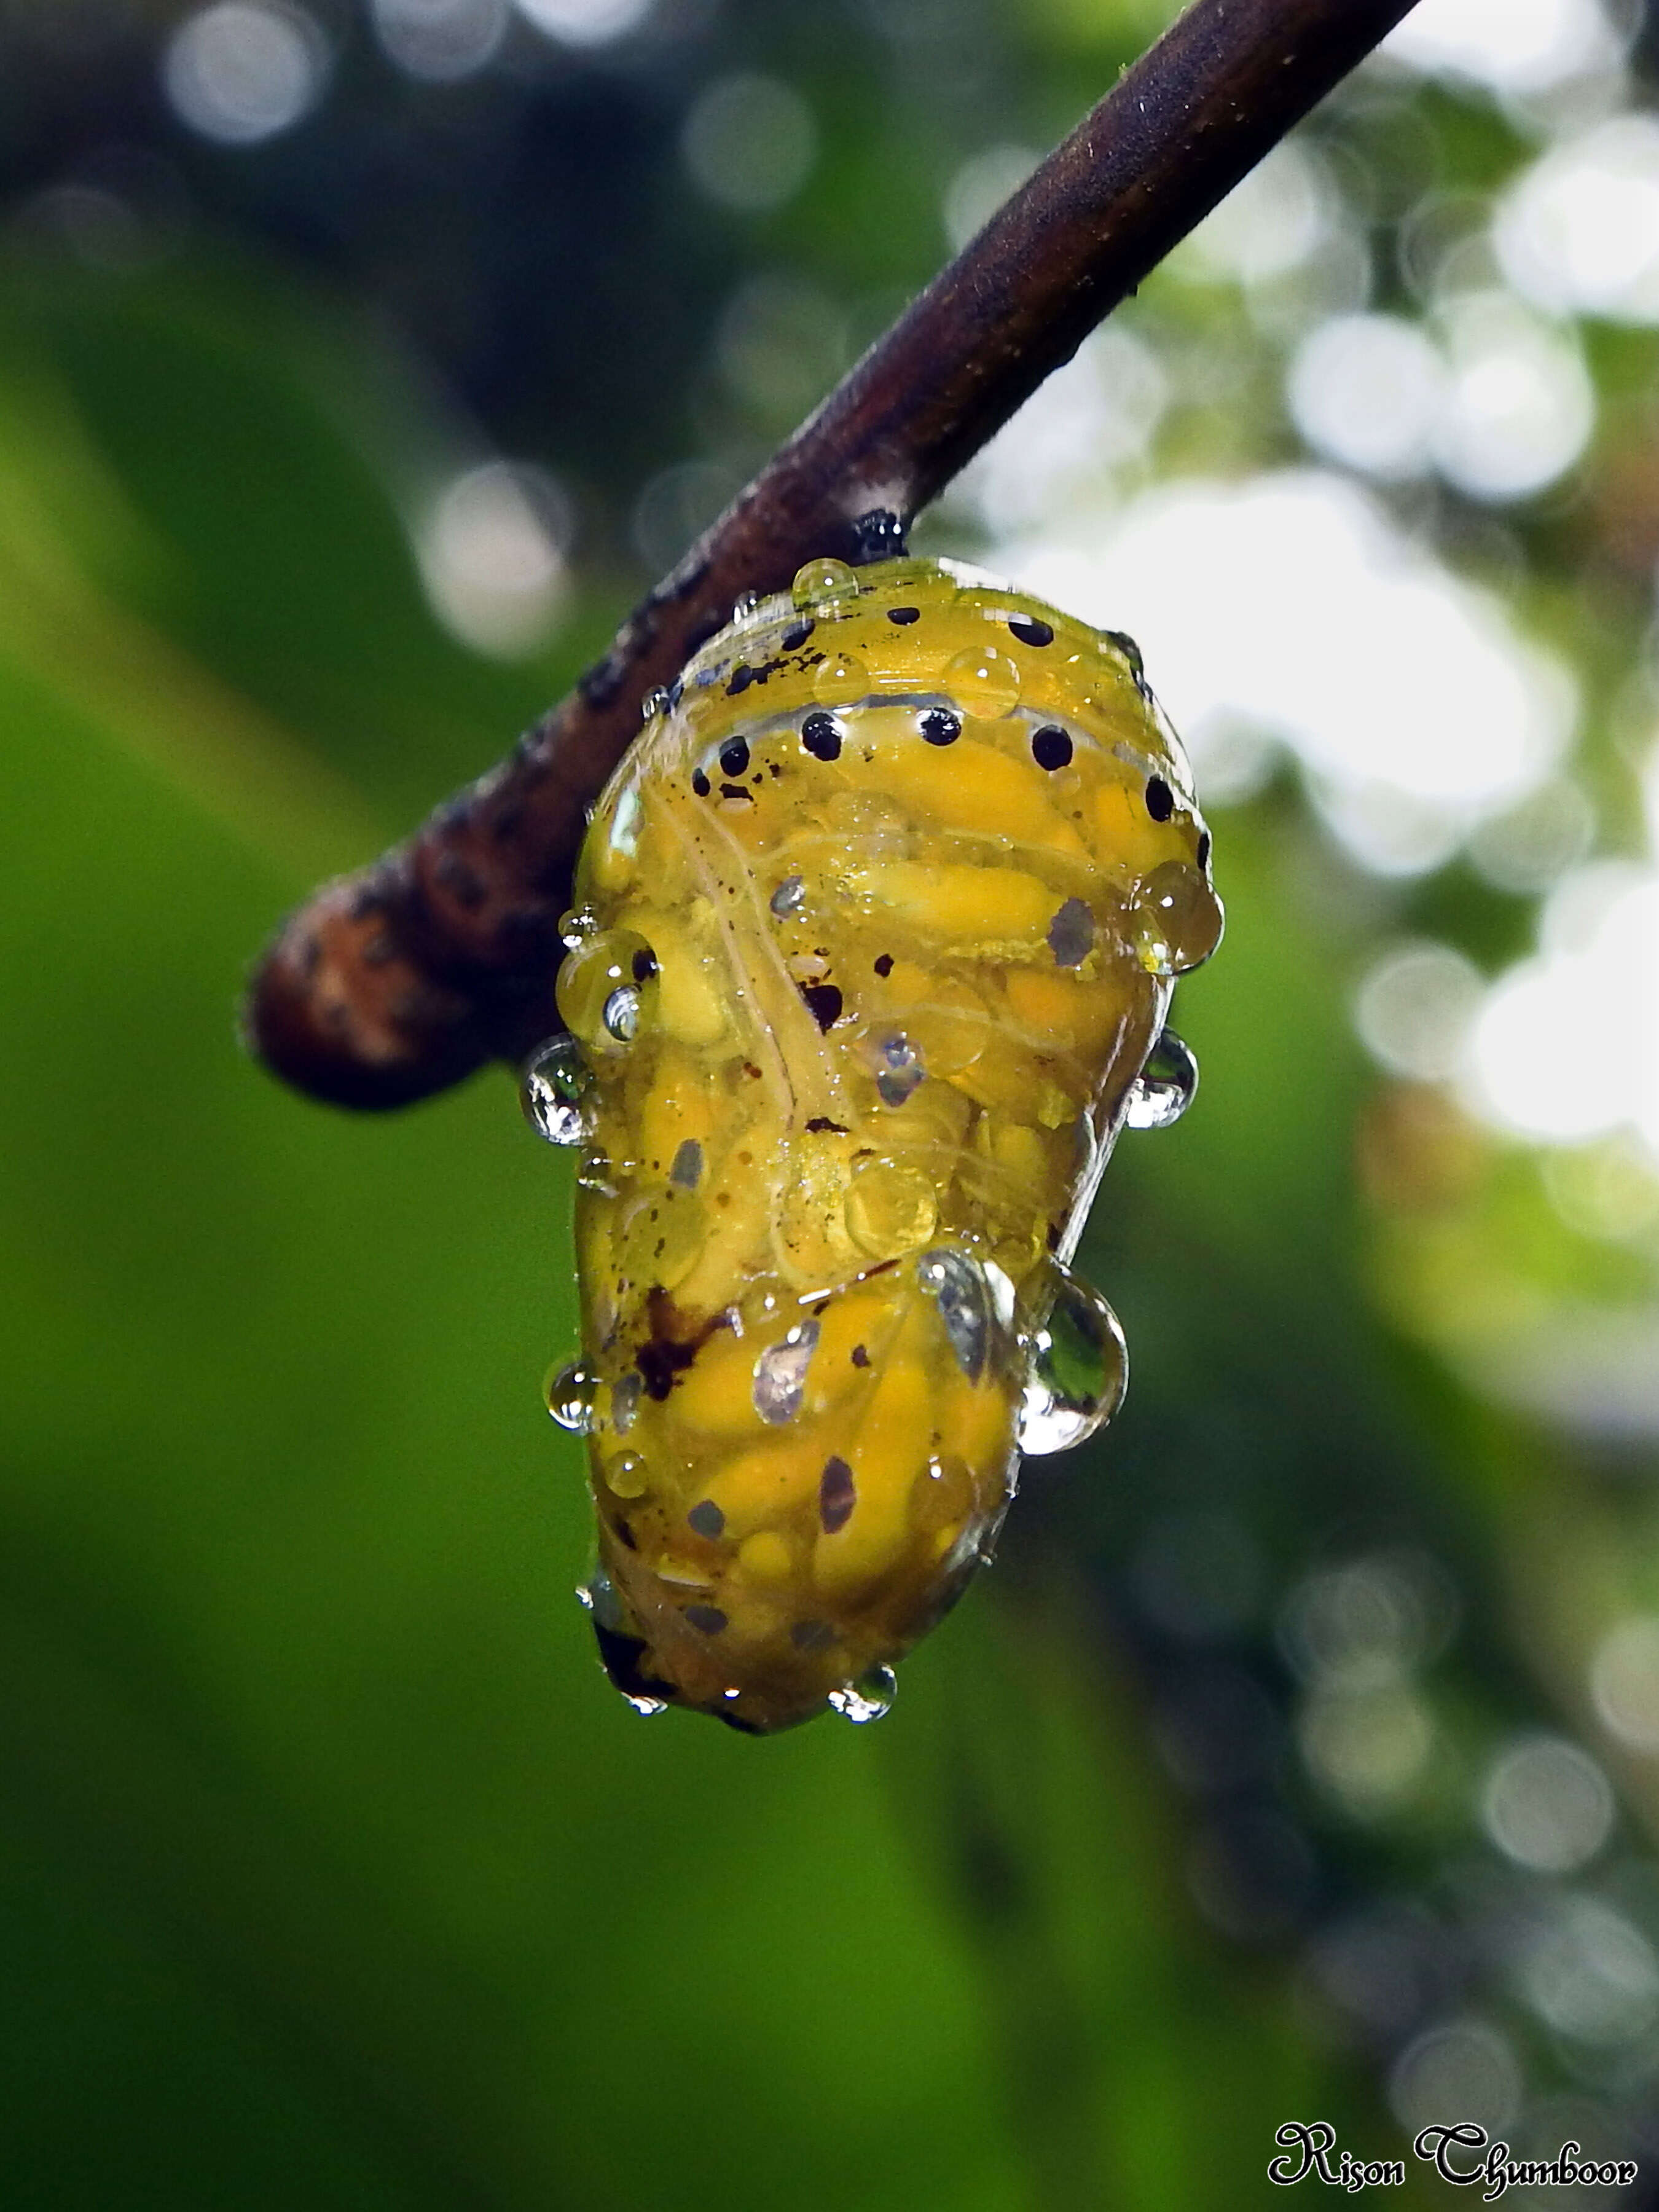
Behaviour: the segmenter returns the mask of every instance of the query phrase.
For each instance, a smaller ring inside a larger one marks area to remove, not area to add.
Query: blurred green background
[[[1194,753],[1231,918],[1223,954],[1176,999],[1205,1082],[1178,1128],[1124,1138],[1083,1253],[1129,1333],[1130,1403],[1096,1445],[1030,1470],[995,1571],[905,1668],[891,1717],[755,1743],[677,1716],[643,1723],[605,1686],[571,1590],[587,1563],[580,1450],[541,1412],[538,1378],[573,1344],[568,1163],[529,1137],[504,1073],[399,1117],[355,1121],[282,1092],[238,1048],[235,1001],[256,949],[318,876],[371,857],[564,690],[624,611],[891,314],[1168,18],[1163,0],[0,0],[0,770],[6,781],[0,1194],[7,1269],[0,1767],[5,2204],[118,2208],[1198,2208],[1284,2201],[1265,2179],[1281,2121],[1325,2118],[1357,2157],[1407,2159],[1406,2203],[1455,2202],[1408,2155],[1425,2119],[1474,2119],[1536,2156],[1562,2142],[1659,2162],[1659,912],[1653,562],[1659,548],[1659,40],[1639,12],[1587,0],[1431,1],[1030,407],[918,537],[1026,575],[1077,611],[1133,630]]]

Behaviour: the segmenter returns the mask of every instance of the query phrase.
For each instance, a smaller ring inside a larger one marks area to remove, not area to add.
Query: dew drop
[[[591,1083],[591,1075],[574,1038],[562,1033],[538,1048],[526,1064],[520,1086],[520,1103],[528,1123],[545,1142],[572,1148],[583,1144],[586,1133],[582,1100]]]
[[[1008,714],[1018,704],[1022,692],[1018,666],[1002,648],[987,641],[956,655],[945,665],[940,687],[971,714],[990,718]]]
[[[648,1464],[639,1453],[625,1450],[605,1461],[602,1472],[605,1485],[615,1497],[631,1501],[645,1495],[649,1485]]]
[[[658,687],[647,692],[641,703],[641,721],[646,724],[667,713],[670,708],[670,694],[666,687]]]
[[[1031,1338],[1031,1364],[1018,1417],[1017,1437],[1020,1449],[1029,1455],[1042,1456],[1073,1448],[1108,1422],[1123,1401],[1127,1379],[1127,1352],[1121,1328],[1109,1304],[1097,1291],[1058,1263],[1053,1263],[1058,1286],[1052,1307]]]
[[[762,1419],[772,1425],[786,1425],[797,1418],[801,1408],[808,1367],[819,1338],[819,1323],[814,1319],[792,1327],[782,1340],[763,1352],[756,1362],[751,1401]]]
[[[829,1693],[828,1703],[834,1711],[855,1725],[862,1725],[883,1717],[890,1709],[896,1693],[896,1680],[891,1668],[878,1664]]]
[[[865,698],[870,691],[870,677],[866,665],[854,655],[836,652],[827,656],[815,669],[813,681],[814,698],[820,706],[830,708],[849,706]]]
[[[580,1360],[562,1365],[551,1374],[545,1387],[545,1399],[550,1414],[559,1425],[573,1434],[587,1435],[596,1425],[595,1405],[599,1380],[592,1369]]]
[[[774,892],[769,903],[771,914],[781,919],[799,912],[805,902],[805,886],[804,878],[798,874],[786,878]]]
[[[805,611],[856,594],[859,587],[856,574],[848,564],[827,556],[808,562],[797,571],[792,581],[791,598],[795,608]]]
[[[633,984],[619,988],[609,994],[605,1003],[603,1012],[604,1027],[610,1036],[620,1042],[632,1042],[638,1032],[641,1007],[640,992]]]
[[[559,921],[558,932],[562,941],[568,951],[574,951],[585,939],[596,933],[599,926],[598,917],[591,908],[582,907],[568,911]]]
[[[732,619],[735,623],[744,622],[754,614],[763,603],[763,594],[757,591],[750,590],[738,594],[732,603]]]
[[[1133,909],[1141,963],[1152,974],[1178,974],[1196,967],[1209,957],[1220,940],[1224,920],[1221,904],[1202,872],[1185,861],[1164,862],[1140,880],[1133,896]]]
[[[921,1049],[902,1031],[891,1031],[871,1038],[866,1050],[873,1067],[878,1093],[884,1104],[896,1108],[903,1106],[925,1079],[926,1066]]]
[[[972,1257],[945,1246],[927,1253],[917,1262],[916,1279],[922,1290],[935,1299],[957,1362],[969,1382],[977,1383],[986,1370],[994,1316],[992,1293],[982,1269]]]
[[[1149,1054],[1141,1072],[1127,1096],[1125,1125],[1135,1129],[1161,1129],[1178,1121],[1190,1104],[1197,1086],[1200,1073],[1195,1055],[1178,1034],[1166,1028]]]
[[[555,988],[559,1011],[568,1030],[592,1054],[612,1057],[632,1039],[637,1029],[641,1005],[641,978],[648,984],[656,973],[655,957],[645,939],[634,930],[617,929],[586,937],[565,957]]]
[[[600,1628],[614,1633],[622,1632],[626,1626],[623,1608],[611,1577],[603,1568],[596,1568],[586,1584],[579,1585],[575,1593],[578,1602]]]
[[[631,1430],[637,1417],[640,1401],[643,1392],[643,1377],[636,1370],[631,1370],[619,1378],[613,1386],[611,1395],[611,1426],[617,1435],[625,1437]]]

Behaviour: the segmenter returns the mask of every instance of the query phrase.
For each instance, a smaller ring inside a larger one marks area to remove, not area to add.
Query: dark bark
[[[250,1042],[273,1071],[315,1097],[363,1109],[400,1104],[445,1088],[493,1055],[516,1056],[558,1025],[551,990],[561,949],[556,932],[586,813],[639,726],[642,699],[673,679],[692,649],[725,621],[738,593],[784,588],[804,560],[820,555],[859,558],[860,518],[886,509],[907,525],[988,441],[1041,383],[1258,161],[1407,13],[1413,0],[1196,0],[983,230],[906,311],[623,628],[611,650],[495,771],[439,810],[410,841],[360,876],[325,887],[290,919],[255,974],[246,1014]]]

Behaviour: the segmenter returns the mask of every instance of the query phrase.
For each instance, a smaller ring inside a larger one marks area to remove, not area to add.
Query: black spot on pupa
[[[642,948],[633,955],[631,971],[635,982],[643,984],[650,981],[659,973],[659,964],[655,956],[648,948]]]
[[[871,1365],[870,1358],[866,1347],[860,1342],[853,1347],[850,1356],[851,1363],[856,1368],[864,1369]]]
[[[932,708],[922,714],[920,725],[921,735],[928,744],[939,747],[949,746],[962,735],[961,718],[949,709]]]
[[[1201,871],[1207,869],[1212,847],[1212,840],[1209,831],[1201,832],[1198,842],[1196,855],[1197,863]]]
[[[696,1346],[678,1343],[662,1337],[654,1337],[641,1347],[634,1362],[643,1380],[647,1395],[659,1403],[667,1400],[678,1376],[695,1363]]]
[[[1155,775],[1149,780],[1146,788],[1146,802],[1148,814],[1154,822],[1161,823],[1169,820],[1174,812],[1175,803],[1173,793],[1164,779]]]
[[[1108,630],[1102,634],[1123,656],[1128,664],[1137,685],[1141,686],[1144,677],[1144,660],[1136,641],[1128,634]]]
[[[726,1519],[720,1508],[712,1499],[703,1499],[691,1508],[687,1516],[688,1525],[696,1534],[708,1540],[717,1540],[723,1534]]]
[[[877,958],[873,964],[875,973],[884,978],[890,975],[895,963],[893,956],[890,954],[884,954]]]
[[[808,715],[802,724],[801,739],[804,749],[813,757],[825,763],[832,762],[839,757],[842,748],[842,733],[833,717],[827,713],[815,712]]]
[[[700,798],[705,798],[709,795],[711,788],[710,781],[707,775],[699,769],[694,772],[691,781],[694,793]]]
[[[848,1128],[827,1116],[813,1116],[805,1123],[805,1131],[810,1133],[848,1133]]]
[[[887,611],[887,619],[896,626],[906,627],[919,621],[921,610],[915,606],[903,605],[890,608]]]
[[[829,1649],[836,1640],[834,1630],[830,1624],[822,1620],[810,1620],[795,1622],[790,1629],[791,1642],[797,1650],[803,1652],[817,1652]]]
[[[1092,949],[1095,932],[1094,920],[1087,903],[1076,896],[1065,901],[1053,918],[1046,938],[1059,967],[1069,969],[1079,966]]]
[[[728,799],[741,800],[753,804],[753,795],[744,785],[726,781],[720,787],[722,796]]]
[[[852,1469],[847,1462],[838,1456],[831,1456],[827,1462],[820,1480],[818,1509],[820,1522],[825,1534],[834,1534],[845,1526],[851,1516],[856,1502],[856,1492]]]
[[[1054,772],[1068,766],[1073,756],[1073,740],[1067,732],[1057,725],[1047,725],[1035,732],[1031,742],[1033,757],[1038,765],[1046,771]]]
[[[826,1032],[841,1016],[844,1002],[842,990],[833,984],[819,983],[799,986],[800,994],[821,1030]]]
[[[637,1542],[629,1522],[625,1517],[617,1516],[612,1524],[616,1535],[624,1547],[631,1552],[637,1551]]]
[[[803,646],[812,633],[816,624],[812,619],[806,619],[793,624],[784,633],[781,641],[784,650],[793,652]]]
[[[1048,647],[1053,641],[1054,633],[1051,625],[1039,617],[1024,615],[1007,617],[1007,627],[1012,635],[1019,641],[1036,647]]]
[[[755,679],[755,672],[748,664],[739,664],[733,672],[726,687],[726,696],[737,696],[745,690]]]
[[[728,1617],[721,1608],[709,1605],[694,1604],[684,1607],[684,1617],[687,1622],[702,1633],[711,1637],[721,1633],[728,1626]]]
[[[747,773],[750,760],[750,749],[746,741],[740,737],[730,739],[721,746],[719,757],[720,769],[725,776],[735,778]]]

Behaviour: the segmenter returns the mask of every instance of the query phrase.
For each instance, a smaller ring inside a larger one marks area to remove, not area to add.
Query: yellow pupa
[[[1111,1309],[1066,1267],[1119,1126],[1172,1120],[1192,1090],[1191,1057],[1163,1031],[1174,976],[1208,957],[1222,930],[1204,830],[1178,744],[1145,685],[1136,649],[961,565],[905,557],[855,570],[823,560],[802,569],[791,593],[745,605],[647,711],[646,727],[596,808],[580,860],[557,999],[567,1029],[531,1062],[526,1106],[544,1135],[585,1148],[576,1208],[583,1350],[550,1387],[555,1418],[586,1436],[600,1556],[585,1596],[611,1680],[641,1710],[682,1704],[762,1734],[834,1709],[860,1721],[886,1709],[895,1661],[946,1610],[989,1553],[1014,1489],[1018,1456],[1076,1443],[1115,1410],[1126,1367]]]

